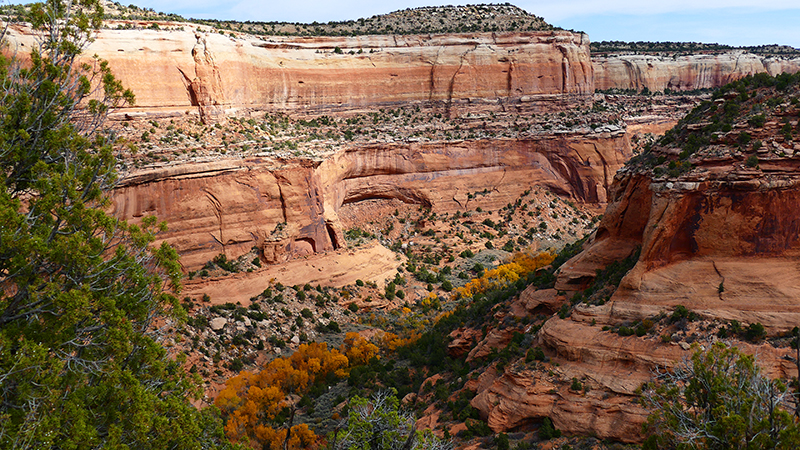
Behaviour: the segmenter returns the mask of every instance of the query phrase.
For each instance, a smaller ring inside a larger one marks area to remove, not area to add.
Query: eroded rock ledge
[[[499,208],[519,197],[520,193],[537,185],[582,202],[601,204],[605,202],[613,174],[631,155],[626,133],[620,132],[589,135],[562,135],[531,139],[511,139],[418,143],[390,143],[359,145],[342,149],[323,159],[286,161],[255,157],[178,165],[131,173],[113,193],[115,215],[132,219],[151,214],[169,223],[170,230],[160,236],[178,249],[187,270],[197,269],[220,252],[234,259],[255,246],[261,249],[265,262],[281,262],[296,257],[335,249],[345,245],[338,212],[345,204],[372,199],[394,199],[431,208],[438,212],[466,211],[477,206],[471,194],[488,189],[494,192],[491,203],[480,203],[485,208]]]
[[[796,259],[800,252],[800,223],[795,206],[800,200],[797,175],[800,162],[794,158],[774,158],[763,163],[762,170],[740,168],[735,158],[698,163],[696,172],[676,182],[624,171],[619,174],[610,197],[610,204],[592,243],[584,253],[564,265],[556,288],[575,291],[592,278],[596,269],[628,255],[637,247],[642,247],[639,261],[625,278],[609,304],[603,307],[615,323],[641,319],[683,305],[707,317],[751,323],[760,322],[776,332],[793,328],[800,320],[800,307],[795,300],[800,294],[796,280],[800,280]]]
[[[685,91],[716,88],[749,75],[764,73],[774,76],[781,73],[795,73],[800,71],[800,58],[796,58],[758,55],[739,50],[718,54],[699,54],[679,56],[662,56],[637,54],[619,55],[597,55],[592,57],[595,79],[595,87],[602,90],[615,89],[641,91],[646,88],[652,92],[662,92],[668,89],[674,91]]]

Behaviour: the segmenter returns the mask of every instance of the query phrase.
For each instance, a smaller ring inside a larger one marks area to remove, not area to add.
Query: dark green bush
[[[544,440],[548,440],[560,437],[561,435],[561,431],[555,428],[550,418],[545,417],[539,429],[539,435],[540,439]]]

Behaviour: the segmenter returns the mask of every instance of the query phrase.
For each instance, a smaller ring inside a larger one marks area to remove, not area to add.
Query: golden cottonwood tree
[[[229,438],[242,442],[260,445],[265,448],[279,448],[286,439],[287,430],[273,428],[282,426],[283,419],[277,420],[284,409],[291,406],[291,396],[304,394],[316,383],[345,377],[350,364],[347,357],[337,349],[328,350],[326,343],[310,343],[300,345],[297,351],[289,357],[276,359],[270,362],[258,373],[245,371],[229,379],[215,401],[216,406],[222,411],[226,419],[225,431]],[[316,435],[304,424],[292,426],[289,441],[290,449],[308,448],[316,442]]]
[[[487,271],[480,277],[471,280],[464,286],[455,290],[454,295],[458,298],[464,298],[471,297],[477,294],[486,292],[490,290],[502,288],[516,282],[522,277],[527,275],[549,264],[555,259],[555,255],[548,252],[544,252],[533,255],[526,253],[517,253],[512,257],[510,261],[495,268]]]

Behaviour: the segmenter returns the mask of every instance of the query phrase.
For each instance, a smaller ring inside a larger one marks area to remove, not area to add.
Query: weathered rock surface
[[[598,437],[617,439],[629,442],[635,442],[647,413],[643,408],[624,397],[606,397],[600,392],[584,394],[565,389],[561,383],[556,383],[549,377],[539,372],[523,371],[507,371],[499,377],[493,379],[488,389],[482,390],[473,398],[471,405],[480,411],[494,432],[510,430],[545,417],[551,418],[555,427],[568,433],[581,434],[592,434]]]
[[[479,331],[472,328],[460,328],[450,333],[449,337],[452,339],[448,345],[448,354],[455,358],[465,357],[470,351],[475,343],[481,338],[481,334]]]
[[[612,297],[608,311],[610,321],[616,323],[642,319],[682,305],[709,318],[750,323],[760,322],[773,332],[791,329],[800,321],[797,257],[800,253],[800,215],[795,207],[800,199],[800,162],[795,157],[793,133],[797,126],[797,86],[764,88],[740,97],[734,93],[702,106],[692,113],[692,123],[683,124],[674,131],[675,143],[668,146],[658,146],[641,162],[633,164],[618,173],[609,194],[609,205],[592,241],[584,251],[563,266],[555,287],[562,290],[579,290],[594,278],[596,270],[629,255],[637,248],[642,248],[638,260]],[[707,127],[720,118],[723,110],[735,112],[727,114],[728,130],[711,131]],[[688,139],[700,140],[705,143],[698,148],[688,145]],[[691,159],[685,152],[683,163],[675,157],[693,147]],[[682,165],[691,169],[684,172],[669,170]],[[764,107],[767,98],[773,104],[782,106]]]
[[[150,171],[130,176],[113,192],[114,214],[119,217],[136,218],[146,215],[153,215],[169,223],[169,230],[159,236],[175,246],[182,257],[182,262],[187,269],[195,270],[221,252],[233,258],[248,252],[254,246],[260,247],[267,262],[285,261],[289,255],[297,256],[334,249],[333,241],[324,220],[322,188],[313,168],[301,166],[269,169],[266,161],[254,160],[228,160],[202,164],[188,164]]]
[[[219,317],[212,319],[209,323],[211,329],[215,331],[222,330],[225,326],[227,323],[227,319],[222,317]]]
[[[716,88],[738,79],[758,73],[767,73],[773,76],[780,73],[795,73],[800,71],[800,58],[766,57],[740,51],[734,51],[715,55],[700,54],[674,57],[636,54],[622,55],[592,56],[596,89],[631,89],[640,91],[646,88],[653,92],[669,89],[675,91]]]
[[[557,311],[566,300],[566,296],[558,295],[558,292],[552,289],[544,289],[538,290],[535,285],[531,285],[519,294],[519,298],[511,303],[512,313],[518,317],[524,317],[530,315],[534,316],[538,314],[551,314]]]
[[[646,421],[648,411],[635,402],[637,389],[645,382],[650,381],[655,369],[665,370],[674,367],[690,356],[693,350],[687,343],[664,343],[659,336],[623,337],[612,331],[603,331],[600,324],[590,325],[589,318],[601,321],[610,316],[608,307],[581,307],[565,320],[554,317],[547,321],[539,332],[538,344],[548,351],[558,366],[547,371],[543,370],[508,368],[502,374],[494,370],[487,370],[476,380],[471,381],[465,386],[478,392],[470,404],[477,409],[495,432],[511,431],[548,416],[557,428],[569,433],[590,435],[627,442],[641,442],[641,425]],[[790,378],[797,373],[795,365],[785,357],[790,349],[777,349],[767,344],[736,343],[744,352],[758,355],[759,365],[770,378]],[[569,379],[579,379],[586,390],[573,391],[570,387]],[[711,337],[696,344],[706,347],[717,338]]]
[[[538,139],[485,140],[433,143],[390,143],[348,147],[319,162],[302,161],[284,164],[261,158],[219,160],[215,162],[185,164],[131,173],[113,193],[114,215],[131,219],[151,214],[169,223],[170,229],[161,235],[179,251],[186,269],[195,270],[221,252],[234,259],[258,246],[267,262],[272,263],[343,247],[343,236],[337,213],[343,205],[375,198],[395,198],[404,202],[428,206],[439,212],[464,211],[474,206],[468,194],[490,188],[498,193],[486,207],[499,208],[519,197],[520,193],[534,185],[540,185],[583,202],[604,203],[613,174],[630,156],[630,146],[622,131],[612,134],[546,136]]]
[[[493,350],[503,348],[511,341],[512,335],[512,329],[507,329],[494,328],[488,332],[488,333],[468,354],[465,361],[469,362],[484,358]]]
[[[198,108],[202,117],[213,117],[227,109],[299,109],[323,107],[356,107],[414,101],[450,101],[474,98],[515,100],[554,96],[563,101],[571,96],[585,101],[594,91],[588,36],[566,31],[429,35],[334,37],[259,37],[244,35],[233,37],[216,33],[203,33],[193,24],[180,24],[186,31],[126,30],[101,30],[85,53],[106,59],[122,82],[137,94],[137,107],[149,111],[178,111]],[[33,41],[27,28],[15,27],[11,38],[29,48]]]
[[[790,329],[800,321],[800,306],[797,302],[800,276],[796,263],[800,248],[797,212],[793,206],[800,200],[800,195],[792,180],[797,169],[795,161],[786,161],[779,174],[751,173],[744,182],[732,171],[715,180],[704,177],[681,183],[670,183],[670,188],[645,176],[624,173],[619,175],[618,186],[592,243],[582,254],[565,264],[557,282],[557,289],[576,290],[592,279],[596,269],[627,256],[637,247],[641,247],[641,255],[637,264],[624,279],[614,296],[613,316],[617,322],[640,319],[680,305],[710,317],[747,323],[759,322],[777,331]]]
[[[747,113],[752,103],[760,105],[771,95],[788,102],[787,92],[797,96],[796,87],[785,91],[763,90],[745,99],[734,100],[734,95],[705,106],[705,116],[700,115],[675,133],[709,141],[690,158],[692,170],[679,175],[667,175],[666,166],[654,169],[650,166],[662,163],[677,167],[675,159],[681,144],[656,148],[649,163],[635,164],[619,172],[610,191],[609,204],[593,240],[585,251],[562,266],[555,288],[563,290],[578,290],[594,277],[594,271],[631,254],[636,247],[642,248],[638,262],[625,277],[611,300],[608,310],[612,323],[642,319],[680,304],[709,318],[755,323],[760,322],[773,332],[791,329],[800,321],[797,257],[800,253],[800,219],[796,206],[800,198],[800,163],[794,156],[791,128],[797,127],[797,108],[786,105],[772,110],[761,108],[763,125],[757,128],[748,125],[748,120],[735,119],[737,130],[704,134],[702,130],[724,107]],[[742,137],[756,141],[758,146],[741,145]]]

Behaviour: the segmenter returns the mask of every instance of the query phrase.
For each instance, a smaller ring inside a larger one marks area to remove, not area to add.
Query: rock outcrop
[[[544,417],[549,417],[556,428],[571,434],[595,435],[600,438],[635,442],[647,413],[643,408],[624,397],[609,397],[600,391],[590,392],[585,395],[578,391],[571,391],[548,375],[533,371],[507,371],[499,376],[492,371],[486,371],[479,381],[489,385],[487,389],[482,389],[470,404],[482,412],[492,430],[496,432],[511,430],[539,421]]]
[[[658,147],[618,173],[609,198],[610,203],[591,244],[584,252],[563,266],[556,287],[563,290],[578,290],[594,277],[595,270],[630,254],[637,247],[642,248],[638,262],[623,280],[610,302],[603,306],[614,322],[642,319],[680,304],[706,317],[748,323],[760,322],[772,332],[786,331],[800,322],[797,258],[800,254],[800,217],[795,206],[800,199],[800,145],[793,139],[798,128],[797,87],[796,83],[777,89],[763,88],[742,94],[734,93],[702,105],[670,135],[671,144]]]
[[[588,36],[563,30],[510,33],[470,33],[435,35],[392,35],[345,37],[258,37],[246,35],[235,36],[201,32],[195,24],[180,24],[179,30],[101,30],[85,53],[106,59],[124,85],[137,93],[136,108],[149,112],[184,112],[197,106],[202,117],[212,117],[222,110],[265,109],[351,108],[417,101],[445,101],[484,99],[511,101],[544,99],[587,101],[594,91]],[[13,27],[10,36],[22,50],[31,47],[33,40],[27,28]]]
[[[604,315],[595,315],[590,307],[581,312],[573,312],[572,317],[564,319],[554,317],[548,320],[539,332],[539,343],[551,356],[551,362],[557,363],[547,369],[514,367],[506,368],[504,373],[488,369],[476,380],[470,381],[465,387],[478,392],[471,402],[495,433],[521,429],[548,416],[557,428],[569,434],[592,435],[600,438],[635,443],[644,439],[641,432],[649,411],[637,403],[638,389],[646,382],[651,381],[654,371],[673,368],[690,356],[693,350],[687,342],[665,342],[658,336],[620,336],[615,331],[605,331],[599,323],[592,325],[587,319],[603,320]],[[758,355],[758,362],[765,374],[771,378],[790,378],[797,375],[795,364],[786,357],[790,349],[777,349],[768,344],[752,344],[736,343],[744,352]],[[574,390],[569,380],[580,380],[581,389]],[[708,346],[715,338],[703,339],[697,345]],[[701,333],[700,328],[696,327],[686,333]]]
[[[614,89],[641,91],[646,88],[653,92],[669,90],[680,91],[716,88],[749,75],[760,73],[767,73],[773,76],[782,73],[795,73],[800,71],[800,58],[767,57],[741,51],[733,51],[720,54],[698,54],[682,56],[663,56],[636,54],[616,54],[592,57],[596,88],[601,90]]]
[[[775,163],[770,174],[733,170],[711,180],[706,173],[680,182],[656,181],[627,173],[621,174],[618,181],[622,189],[609,207],[591,246],[574,260],[565,265],[557,285],[559,289],[577,289],[593,277],[594,270],[626,256],[639,246],[642,250],[638,263],[624,279],[609,304],[604,307],[616,323],[640,319],[683,305],[706,317],[750,323],[760,322],[776,332],[790,329],[800,322],[800,305],[796,301],[800,293],[794,280],[800,279],[796,261],[800,248],[798,244],[798,218],[793,206],[800,198],[794,178],[799,164],[795,161],[786,161],[782,164]]]
[[[606,285],[608,298],[584,292],[575,306],[549,318],[539,330],[535,344],[541,348],[543,363],[516,362],[501,374],[488,370],[470,387],[478,392],[472,402],[495,432],[513,430],[549,416],[558,429],[628,442],[642,442],[641,427],[648,412],[636,403],[637,388],[651,379],[655,370],[670,370],[694,352],[722,339],[755,356],[766,377],[792,379],[798,371],[788,339],[779,337],[800,323],[798,256],[800,252],[800,218],[795,206],[800,199],[800,146],[795,139],[800,132],[800,76],[779,79],[753,78],[699,106],[657,145],[632,160],[617,175],[609,193],[609,204],[598,229],[581,253],[561,266],[555,289],[538,291],[538,299],[528,292],[508,308],[515,311],[550,303],[558,305],[557,291],[583,291],[611,262],[639,254],[616,290]],[[760,322],[770,339],[748,336],[740,330]]]
[[[616,323],[644,318],[683,305],[707,317],[751,323],[759,322],[775,331],[791,329],[800,321],[800,305],[796,300],[800,294],[796,282],[800,277],[796,262],[800,251],[800,218],[794,206],[800,199],[797,174],[800,166],[796,158],[769,153],[757,170],[744,166],[738,155],[693,161],[697,168],[678,180],[656,178],[628,170],[618,174],[608,208],[591,245],[581,254],[563,266],[556,288],[566,290],[578,290],[593,278],[596,270],[627,256],[640,246],[641,255],[637,264],[623,280],[612,301],[604,307]]]
[[[257,157],[185,164],[135,172],[126,178],[113,194],[114,214],[125,219],[153,215],[169,223],[169,231],[161,235],[179,251],[186,269],[195,270],[221,252],[234,259],[257,246],[268,263],[282,262],[295,257],[336,249],[345,245],[338,214],[343,205],[366,200],[391,198],[428,207],[438,212],[465,211],[478,205],[497,209],[518,198],[520,193],[537,184],[582,202],[604,203],[614,173],[631,155],[627,136],[620,130],[616,133],[548,136],[540,138],[463,141],[440,143],[386,143],[348,147],[316,162],[306,160],[284,163]],[[481,203],[470,194],[488,189],[497,192],[489,203]]]
[[[136,218],[146,215],[153,215],[169,223],[169,230],[159,236],[174,246],[182,256],[182,263],[190,270],[196,269],[221,252],[233,258],[248,252],[254,246],[259,246],[266,261],[271,263],[286,261],[290,255],[299,256],[335,249],[336,238],[331,234],[323,216],[323,190],[314,168],[298,165],[283,167],[256,158],[247,160],[224,160],[212,163],[187,164],[149,171],[128,177],[113,193],[114,213],[117,217]]]

